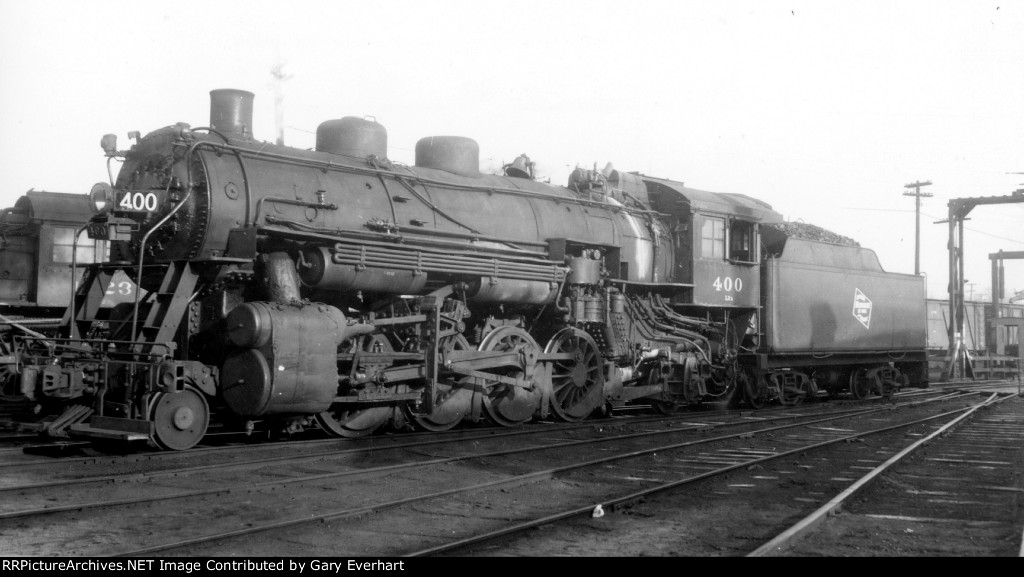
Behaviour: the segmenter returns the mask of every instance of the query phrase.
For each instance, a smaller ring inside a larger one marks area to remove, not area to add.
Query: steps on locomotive
[[[93,427],[87,424],[80,424],[69,427],[69,435],[74,438],[100,440],[123,441],[127,442],[138,441],[149,441],[149,434]]]
[[[129,442],[149,442],[153,437],[156,425],[152,421],[101,416],[93,414],[93,409],[86,407],[77,406],[70,408],[56,420],[39,423],[36,430],[51,437],[62,437],[83,440]],[[220,423],[211,423],[204,436],[223,433],[224,426]],[[241,431],[226,431],[237,434]]]
[[[92,408],[81,405],[73,405],[66,408],[64,412],[56,416],[51,415],[36,421],[12,421],[11,424],[21,431],[36,432],[49,438],[73,438],[103,440],[132,441],[149,440],[150,432],[145,428],[150,425],[148,422],[132,421],[95,416]]]
[[[23,421],[18,423],[18,428],[25,431],[33,431],[51,437],[68,437],[66,430],[71,426],[80,423],[92,415],[94,409],[80,405],[70,405],[58,416],[50,415],[34,421]]]
[[[153,425],[150,421],[135,420],[96,416],[92,416],[88,423],[80,422],[68,426],[67,431],[70,437],[102,440],[129,441],[146,441],[151,437]]]

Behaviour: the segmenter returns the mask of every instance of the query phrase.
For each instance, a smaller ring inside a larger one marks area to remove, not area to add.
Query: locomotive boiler
[[[459,136],[429,136],[417,142],[413,167],[389,160],[386,129],[377,122],[350,116],[320,124],[314,151],[256,141],[251,131],[253,94],[238,90],[212,90],[210,126],[198,128],[182,123],[155,130],[124,151],[109,134],[101,141],[107,157],[124,160],[115,182],[97,184],[91,193],[98,214],[88,224],[89,236],[111,241],[111,261],[87,267],[86,280],[70,304],[61,333],[45,354],[26,360],[21,387],[36,396],[87,406],[91,414],[68,429],[75,436],[150,440],[164,449],[186,449],[200,441],[216,416],[218,426],[250,431],[259,428],[294,431],[316,426],[334,436],[363,436],[386,424],[440,431],[466,420],[513,426],[536,418],[579,419],[637,400],[665,411],[752,391],[755,399],[777,389],[771,371],[753,361],[762,302],[762,224],[782,221],[769,205],[745,196],[697,191],[676,182],[613,170],[575,169],[565,187],[538,182],[525,154],[503,168],[503,174],[481,174],[477,142]],[[121,270],[148,292],[106,324],[96,322],[102,287]]]

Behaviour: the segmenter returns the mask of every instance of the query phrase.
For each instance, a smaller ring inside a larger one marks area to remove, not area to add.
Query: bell
[[[510,177],[525,178],[533,179],[533,174],[534,164],[524,153],[515,159],[512,163],[508,164],[503,167],[505,175]]]

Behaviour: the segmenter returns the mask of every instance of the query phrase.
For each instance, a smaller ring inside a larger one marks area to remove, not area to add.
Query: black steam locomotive
[[[480,174],[478,145],[467,137],[439,136],[420,139],[411,168],[388,160],[386,130],[377,122],[351,117],[321,123],[313,151],[256,141],[251,132],[253,95],[242,90],[211,91],[211,126],[198,129],[181,123],[153,131],[122,152],[109,134],[102,143],[108,157],[125,160],[115,182],[96,184],[91,195],[98,213],[87,226],[91,237],[111,241],[110,262],[92,265],[68,309],[60,337],[23,364],[21,390],[36,398],[88,407],[89,418],[70,427],[71,435],[150,441],[165,449],[188,449],[202,438],[213,420],[227,428],[295,431],[316,426],[335,436],[360,436],[388,423],[439,432],[468,419],[512,426],[540,417],[574,421],[636,400],[666,411],[703,402],[744,398],[755,406],[773,399],[794,404],[823,390],[886,394],[925,375],[924,280],[882,272],[872,251],[793,237],[769,205],[743,195],[700,192],[676,182],[613,170],[575,170],[565,188],[538,182],[526,155],[505,167],[503,175]],[[113,275],[123,271],[148,292],[105,324],[97,321],[101,298]]]
[[[21,397],[18,379],[19,365],[26,339],[38,335],[50,335],[59,324],[73,292],[73,261],[84,264],[107,260],[108,243],[104,240],[89,239],[82,226],[93,215],[88,195],[30,190],[13,205],[0,212],[0,399],[16,403]],[[111,309],[121,302],[134,302],[134,285],[123,273],[113,277],[101,302],[101,309]]]

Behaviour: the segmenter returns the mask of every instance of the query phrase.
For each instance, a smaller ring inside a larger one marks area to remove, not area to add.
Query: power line
[[[893,212],[908,213],[913,211],[909,209],[884,209],[865,207],[841,207],[842,209],[847,210],[859,210],[863,211],[884,212]]]
[[[979,234],[993,238],[1019,244],[1024,244],[1024,241],[1017,239],[996,235],[982,230],[971,227],[964,226],[964,229]],[[936,224],[946,223],[949,221],[944,218],[925,213],[921,213],[926,217],[934,219]],[[964,220],[970,220],[969,218]]]

